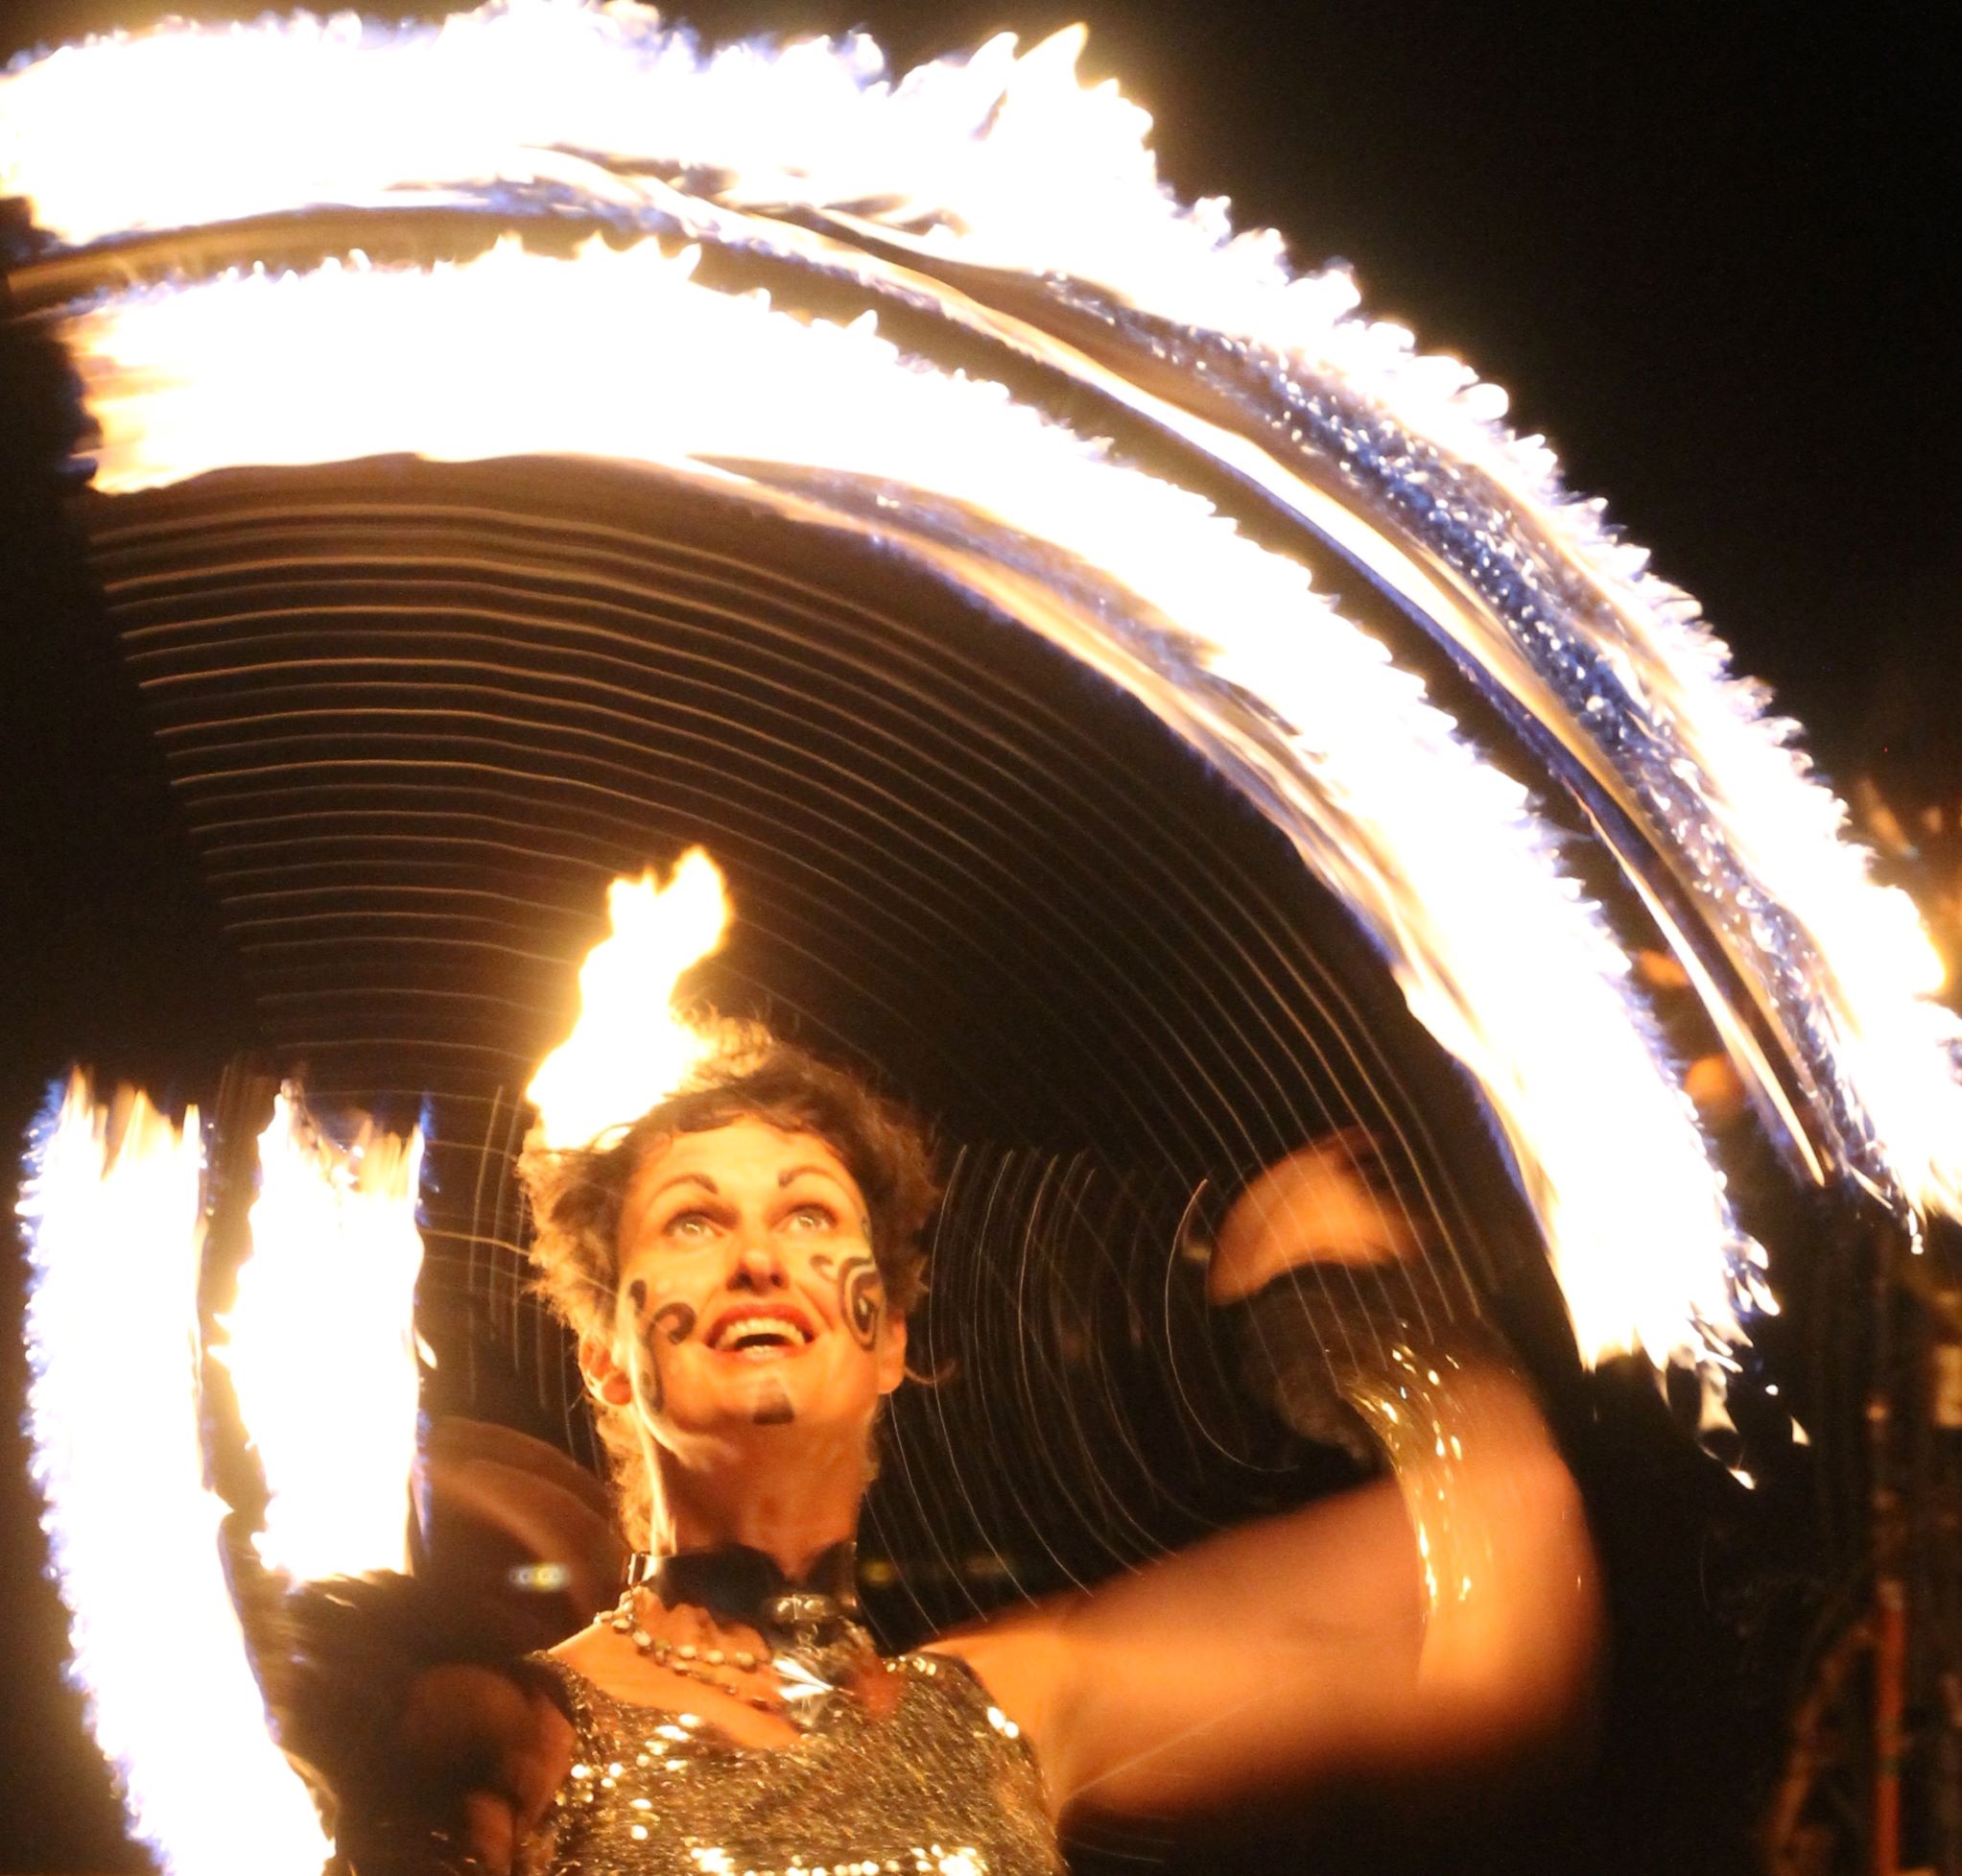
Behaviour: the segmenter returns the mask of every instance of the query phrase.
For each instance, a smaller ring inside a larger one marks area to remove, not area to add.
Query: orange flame
[[[21,1205],[35,1277],[26,1328],[31,1369],[28,1422],[54,1572],[71,1614],[72,1675],[87,1694],[89,1726],[117,1777],[133,1834],[153,1847],[167,1871],[318,1870],[328,1850],[308,1796],[266,1731],[263,1698],[248,1663],[223,1565],[219,1531],[226,1507],[206,1483],[199,1383],[198,1285],[202,1243],[201,1140],[194,1110],[179,1129],[132,1088],[98,1106],[86,1078],[74,1076],[58,1116],[36,1143]],[[141,1542],[143,1591],[131,1593],[131,1539]]]
[[[266,1564],[303,1579],[406,1567],[410,1474],[414,1459],[419,1380],[412,1302],[424,1249],[414,1220],[423,1140],[419,1129],[405,1139],[366,1127],[345,1150],[319,1133],[295,1087],[278,1095],[272,1119],[259,1139],[260,1190],[249,1216],[252,1252],[240,1270],[237,1303],[223,1324],[228,1341],[212,1351],[231,1372],[243,1421],[260,1457],[271,1497],[257,1549]]]
[[[611,935],[591,949],[579,969],[580,1014],[570,1035],[546,1057],[525,1092],[540,1113],[534,1137],[550,1148],[580,1147],[631,1121],[679,1087],[715,1047],[712,1038],[678,1016],[671,1006],[674,989],[683,971],[721,946],[731,913],[721,871],[699,847],[684,852],[664,888],[650,869],[636,880],[617,878],[607,891]]]

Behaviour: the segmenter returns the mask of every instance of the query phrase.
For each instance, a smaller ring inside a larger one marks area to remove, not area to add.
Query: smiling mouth
[[[712,1352],[755,1361],[766,1361],[799,1352],[815,1338],[807,1328],[789,1318],[769,1315],[730,1316],[718,1325],[708,1344]]]

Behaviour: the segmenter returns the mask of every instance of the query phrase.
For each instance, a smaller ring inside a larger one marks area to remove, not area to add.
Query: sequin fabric
[[[948,1657],[911,1653],[883,1664],[904,1683],[890,1712],[878,1716],[847,1693],[832,1698],[794,1743],[777,1749],[740,1745],[693,1714],[664,1712],[620,1701],[561,1662],[549,1662],[563,1688],[576,1735],[576,1760],[529,1861],[532,1876],[1061,1876],[1064,1869],[1032,1752],[970,1671]]]

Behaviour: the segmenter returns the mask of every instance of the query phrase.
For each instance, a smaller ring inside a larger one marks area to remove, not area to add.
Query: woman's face
[[[904,1373],[905,1324],[890,1316],[873,1253],[863,1198],[835,1151],[821,1139],[745,1117],[711,1130],[678,1133],[639,1166],[622,1212],[613,1361],[627,1378],[638,1413],[656,1440],[685,1460],[697,1441],[726,1445],[731,1436],[770,1428],[863,1433]]]

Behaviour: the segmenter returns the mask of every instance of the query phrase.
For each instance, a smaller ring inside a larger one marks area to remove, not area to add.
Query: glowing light
[[[871,226],[890,249],[1092,285],[1123,302],[1346,387],[1505,501],[1529,549],[1599,600],[1564,622],[1621,677],[1618,703],[1692,782],[1757,895],[1789,913],[1813,952],[1785,993],[1802,1002],[1845,1085],[1820,1098],[1857,1103],[1901,1187],[1916,1205],[1962,1212],[1962,1088],[1950,1065],[1962,1026],[1930,996],[1935,968],[1913,908],[1868,878],[1866,855],[1841,839],[1843,810],[1806,772],[1755,687],[1728,677],[1728,655],[1686,596],[1648,574],[1645,556],[1608,528],[1599,504],[1572,500],[1544,441],[1505,430],[1506,395],[1453,358],[1420,354],[1404,328],[1352,317],[1359,296],[1342,271],[1297,278],[1271,231],[1235,233],[1222,200],[1183,206],[1158,184],[1146,115],[1109,84],[1084,85],[1075,72],[1082,36],[1074,28],[1021,53],[1009,35],[893,82],[864,37],[701,51],[687,34],[620,1],[510,0],[431,26],[381,29],[343,15],[237,27],[171,27],[57,52],[0,80],[0,187],[31,197],[41,226],[76,242],[133,228],[199,226],[305,204],[472,203],[556,188],[629,224],[651,204],[683,226],[796,207],[846,233]],[[1777,927],[1738,916],[1727,936],[1749,969],[1770,969],[1786,946]],[[607,162],[717,174],[712,202],[617,173]],[[1522,670],[1531,650],[1488,632],[1476,654]],[[1288,473],[1264,458],[1258,479],[1291,503]],[[771,239],[793,249],[808,237],[777,221]],[[1845,1142],[1856,1162],[1874,1144]]]
[[[526,1092],[539,1114],[535,1137],[550,1147],[582,1147],[612,1128],[626,1125],[679,1086],[715,1046],[711,1038],[680,1019],[671,1007],[674,986],[686,969],[720,947],[731,914],[721,874],[705,851],[697,847],[682,855],[664,888],[650,870],[639,880],[616,879],[606,899],[612,934],[592,948],[579,970],[580,1013],[571,1033],[543,1062]]]
[[[1191,493],[1123,466],[986,386],[905,362],[866,320],[846,327],[792,320],[756,297],[731,300],[694,282],[691,255],[590,244],[569,263],[502,247],[473,263],[427,273],[328,268],[304,276],[236,278],[107,301],[73,322],[104,434],[99,478],[117,488],[234,463],[324,459],[413,448],[436,458],[547,450],[637,460],[736,482],[704,461],[817,464],[956,501],[979,521],[971,543],[911,534],[898,504],[886,510],[888,535],[1128,688],[1229,773],[1253,777],[1311,863],[1373,927],[1415,1012],[1486,1087],[1540,1212],[1584,1350],[1698,1356],[1734,1330],[1729,1266],[1737,1242],[1689,1102],[1631,1009],[1626,958],[1569,881],[1520,787],[1479,761],[1410,677],[1313,591],[1300,567],[1241,538]],[[561,1144],[633,1116],[673,1082],[659,1060],[669,985],[693,947],[660,961],[620,965],[614,996],[640,999],[640,1049],[622,1048],[618,1015],[593,1029],[603,1056],[650,1065],[620,1094],[558,1062],[547,1086],[587,1105],[549,1128]],[[1162,642],[1135,643],[1024,571],[1028,541],[1046,546],[1056,568],[1090,567],[1184,644],[1186,670],[1167,669]],[[556,344],[582,321],[623,331],[638,321],[667,343],[622,352]],[[276,407],[262,395],[265,371],[295,356],[316,363]],[[494,358],[499,397],[479,394]]]
[[[535,450],[590,453],[740,481],[709,460],[816,465],[890,482],[893,537],[1124,684],[1263,797],[1376,935],[1420,1016],[1483,1084],[1543,1221],[1584,1348],[1717,1358],[1735,1337],[1744,1252],[1674,1070],[1648,1042],[1642,1004],[1601,922],[1575,898],[1528,803],[1455,741],[1449,724],[1282,563],[1269,567],[1190,497],[1119,468],[984,387],[918,369],[864,325],[839,330],[702,290],[650,244],[564,263],[507,251],[424,275],[329,266],[299,281],[243,279],[111,299],[69,324],[105,441],[100,486],[130,488],[229,463],[327,461],[395,448],[458,459]],[[1184,208],[1157,185],[1144,112],[1076,76],[1076,34],[1019,53],[1006,36],[892,83],[865,39],[702,51],[633,7],[518,1],[390,33],[344,18],[161,32],[54,55],[0,81],[0,174],[66,237],[218,221],[304,203],[489,205],[556,190],[626,227],[765,230],[775,248],[873,274],[886,266],[779,218],[797,207],[844,236],[873,226],[886,249],[1075,281],[1351,392],[1507,500],[1520,530],[1601,599],[1571,624],[1621,677],[1625,707],[1683,768],[1768,902],[1783,898],[1827,961],[1804,985],[1838,1074],[1881,1132],[1903,1188],[1923,1204],[1962,1198],[1962,1099],[1948,1059],[1955,1020],[1914,993],[1928,957],[1905,901],[1875,891],[1838,832],[1838,805],[1806,779],[1688,604],[1560,487],[1551,453],[1502,429],[1505,397],[1454,360],[1420,355],[1402,328],[1352,318],[1358,295],[1341,272],[1296,279],[1272,234],[1235,235],[1221,202]],[[1181,675],[980,541],[989,527],[1105,576],[1191,654]],[[907,538],[906,490],[928,491],[981,518],[972,541]],[[1309,495],[1281,458],[1178,424],[1299,510]],[[1492,622],[1458,622],[1479,656],[1517,676],[1531,659]],[[1286,726],[1265,737],[1181,680],[1199,672]],[[1778,938],[1770,927],[1731,932],[1747,969],[1769,969]],[[564,346],[572,330],[649,334],[636,347]],[[674,162],[718,179],[692,197],[654,178]],[[1023,326],[1013,343],[1059,358],[1068,349]]]
[[[264,1563],[300,1579],[406,1568],[410,1477],[415,1455],[418,1372],[412,1302],[424,1248],[414,1219],[424,1143],[418,1129],[407,1140],[367,1127],[343,1150],[312,1124],[296,1087],[277,1096],[272,1119],[259,1139],[260,1190],[249,1215],[251,1252],[239,1270],[236,1305],[223,1322],[226,1342],[212,1351],[231,1372],[242,1418],[262,1463],[272,1498],[256,1546]]]
[[[72,1678],[85,1691],[93,1735],[116,1770],[132,1833],[186,1876],[262,1868],[300,1874],[319,1867],[328,1852],[308,1796],[270,1739],[222,1564],[218,1527],[226,1508],[206,1486],[200,1429],[198,1287],[202,1230],[200,1193],[201,1149],[194,1113],[180,1130],[130,1089],[100,1107],[79,1074],[33,1147],[22,1202],[34,1283],[26,1318],[31,1381],[27,1422],[55,1572],[71,1615]],[[131,1544],[142,1550],[141,1584],[131,1581]]]

